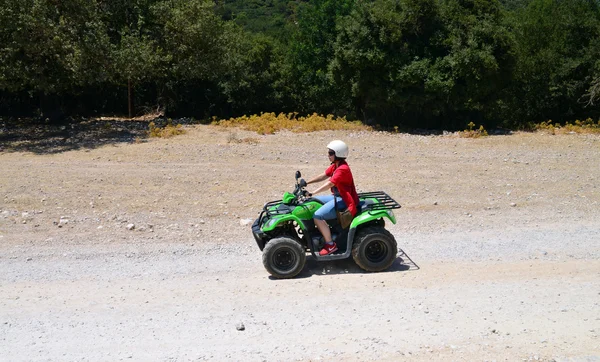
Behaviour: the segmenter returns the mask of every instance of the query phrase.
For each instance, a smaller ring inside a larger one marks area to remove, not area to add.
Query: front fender
[[[353,219],[352,224],[351,222],[350,228],[356,228],[358,225],[382,218],[386,218],[390,220],[394,224],[396,224],[396,219],[394,214],[391,209],[385,209],[387,210],[382,210],[368,211],[359,215]]]
[[[262,228],[262,232],[268,232],[273,230],[283,223],[291,222],[296,222],[301,229],[305,230],[304,223],[297,217],[292,214],[285,214],[287,215],[274,216],[265,222]]]

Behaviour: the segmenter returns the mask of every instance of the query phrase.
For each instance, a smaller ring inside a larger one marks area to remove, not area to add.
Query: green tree
[[[160,2],[153,6],[153,11],[161,26],[160,36],[157,40],[157,44],[169,57],[166,67],[166,77],[164,83],[163,99],[172,114],[181,114],[205,117],[227,110],[230,106],[227,102],[228,98],[220,83],[241,64],[239,29],[231,22],[225,22],[214,12],[214,3],[209,0],[173,0]]]
[[[503,8],[510,11],[518,9],[523,8],[529,5],[529,3],[533,0],[500,0],[501,5],[502,4]]]
[[[504,98],[511,81],[515,63],[514,42],[504,22],[504,14],[498,0],[443,0],[442,5],[442,13],[447,33],[444,43],[448,50],[447,54],[442,60],[443,68],[447,69],[451,77],[452,89],[447,98],[448,105],[445,112],[450,118],[454,127],[463,127],[470,121],[495,125],[503,120],[497,117],[504,108]]]
[[[331,112],[345,105],[335,88],[328,71],[329,65],[333,59],[334,53],[334,45],[337,33],[337,26],[340,19],[350,13],[354,5],[355,0],[317,0],[300,4],[294,23],[290,26],[292,35],[288,47],[288,54],[285,65],[285,72],[290,94],[293,99],[296,109],[302,112]]]
[[[13,93],[28,92],[30,96],[40,98],[40,110],[50,98],[58,99],[96,82],[109,77],[107,63],[102,56],[109,47],[103,24],[97,16],[95,9],[95,2],[86,0],[68,0],[57,2],[51,2],[39,0],[3,0],[0,9],[0,37],[2,45],[0,52],[0,90]],[[49,107],[56,107],[60,105],[52,102]]]
[[[528,122],[538,122],[550,119],[557,121],[569,121],[576,117],[585,117],[589,114],[598,114],[598,107],[594,107],[581,99],[587,94],[594,94],[594,78],[600,74],[600,12],[598,2],[590,0],[559,1],[555,0],[533,0],[527,8],[514,13],[511,19],[517,45],[516,49],[518,61],[512,93],[511,109],[514,115],[513,125],[522,125]]]
[[[221,16],[223,20],[229,21],[233,21],[249,33],[265,35],[274,39],[283,40],[286,34],[282,31],[290,20],[294,18],[298,5],[306,2],[301,0],[217,0],[215,9],[216,13]]]
[[[238,31],[236,41],[229,47],[230,57],[235,58],[236,62],[227,70],[225,75],[219,81],[220,88],[227,97],[233,115],[246,114],[255,114],[267,111],[278,112],[286,110],[286,106],[289,102],[282,80],[283,50],[280,43],[268,36],[260,34],[254,34]]]
[[[128,92],[128,109],[129,117],[133,117],[135,113],[134,98],[133,93],[135,85],[151,81],[156,82],[158,78],[164,75],[161,71],[168,60],[169,56],[163,54],[162,49],[157,46],[156,41],[147,36],[140,35],[135,33],[124,33],[121,37],[118,47],[114,50],[114,74],[115,78],[119,84],[127,84]]]
[[[428,100],[424,90],[426,81],[432,64],[440,49],[435,39],[439,30],[439,18],[435,1],[405,1],[379,0],[374,2],[366,1],[359,1],[354,10],[341,24],[335,47],[335,57],[331,65],[331,72],[339,88],[345,90],[345,95],[353,99],[357,116],[366,121],[393,123],[398,116],[419,114],[422,107]]]
[[[164,77],[164,70],[169,59],[169,55],[164,52],[157,44],[157,39],[162,35],[163,27],[154,7],[161,5],[158,0],[116,0],[99,3],[99,10],[106,27],[106,33],[112,44],[111,52],[106,55],[111,59],[112,72],[111,70],[112,79],[119,87],[127,86],[128,111],[129,117],[133,117],[136,112],[134,101],[134,89],[139,89],[145,86],[150,87]]]
[[[507,30],[502,24],[502,15],[499,2],[491,0],[459,1],[378,0],[359,2],[352,14],[344,20],[335,45],[335,58],[330,69],[337,83],[353,99],[357,114],[365,120],[393,125],[434,128],[463,126],[471,120],[481,121],[487,117],[492,117],[499,101],[499,95],[506,83],[505,78],[510,78],[510,68],[513,61],[511,54],[511,40]]]

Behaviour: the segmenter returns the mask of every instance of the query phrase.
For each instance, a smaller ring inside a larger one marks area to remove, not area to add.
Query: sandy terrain
[[[600,136],[583,135],[518,134],[477,139],[360,132],[283,133],[267,136],[209,126],[188,126],[187,134],[170,139],[153,139],[121,144],[118,137],[86,141],[68,136],[61,141],[66,147],[20,142],[0,145],[0,361],[136,360],[141,361],[284,361],[509,360],[600,361]],[[397,261],[387,273],[364,273],[351,261],[319,263],[309,257],[302,273],[294,280],[275,280],[268,276],[245,219],[256,219],[264,203],[278,198],[292,187],[296,169],[308,179],[327,168],[326,143],[339,137],[351,147],[349,160],[359,191],[384,190],[404,206],[395,212],[398,224],[388,226],[401,248],[415,263]]]

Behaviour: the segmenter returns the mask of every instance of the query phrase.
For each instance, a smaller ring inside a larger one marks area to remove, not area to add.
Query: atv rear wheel
[[[264,266],[266,269],[273,277],[283,279],[292,278],[301,272],[305,264],[306,256],[304,249],[299,243],[292,239],[287,237],[279,237],[269,241],[264,248],[262,257]]]
[[[352,253],[353,258],[356,264],[365,271],[376,272],[384,270],[390,267],[396,259],[397,251],[397,243],[393,235],[388,231],[381,227],[368,227],[358,232],[353,244]]]

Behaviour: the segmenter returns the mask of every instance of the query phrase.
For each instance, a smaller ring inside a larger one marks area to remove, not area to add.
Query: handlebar
[[[312,196],[312,194],[308,192],[305,188],[307,184],[305,180],[301,178],[298,182],[298,179],[296,185],[294,192],[292,193],[301,201],[306,198]]]

